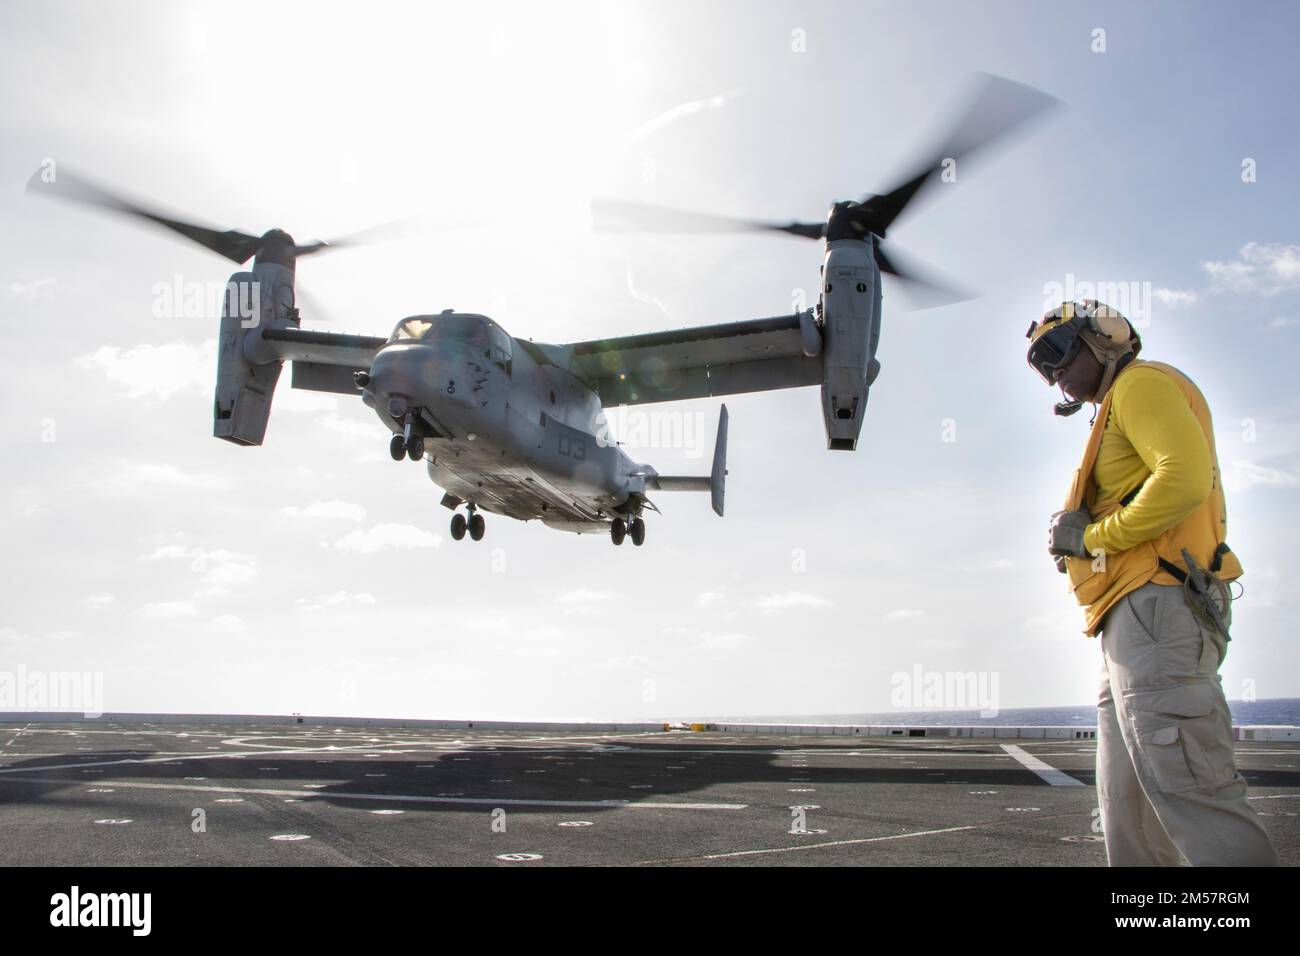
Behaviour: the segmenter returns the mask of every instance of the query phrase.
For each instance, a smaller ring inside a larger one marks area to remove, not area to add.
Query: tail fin
[[[728,414],[725,404],[721,409],[715,447],[711,476],[673,476],[655,475],[647,479],[647,487],[661,491],[709,491],[711,495],[712,508],[718,516],[723,516],[726,468],[726,450]]]
[[[728,413],[724,403],[721,409],[715,445],[713,464],[710,479],[710,487],[712,508],[719,517],[723,516],[724,510],[724,502],[726,467],[726,457]]]

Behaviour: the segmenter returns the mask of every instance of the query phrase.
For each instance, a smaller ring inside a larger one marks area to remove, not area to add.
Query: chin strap
[[[1092,401],[1098,403],[1102,400],[1113,383],[1118,372],[1128,365],[1137,356],[1130,342],[1129,348],[1118,352],[1100,347],[1093,347],[1094,356],[1103,363],[1103,373]],[[1088,337],[1094,334],[1089,330],[1080,331],[1080,335],[1091,348],[1096,340],[1090,341]]]

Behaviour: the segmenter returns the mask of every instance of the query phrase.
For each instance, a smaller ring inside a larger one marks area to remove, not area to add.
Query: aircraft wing
[[[599,394],[602,407],[671,401],[822,384],[821,332],[808,315],[797,314],[572,343],[562,347],[573,356],[573,366]]]
[[[280,359],[292,361],[292,388],[357,395],[360,391],[354,380],[354,372],[370,369],[375,353],[387,342],[387,338],[291,328],[263,329],[262,340]]]

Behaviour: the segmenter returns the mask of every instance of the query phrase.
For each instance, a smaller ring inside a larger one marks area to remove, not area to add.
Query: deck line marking
[[[857,845],[977,829],[975,826],[967,825],[948,828],[917,831],[880,837],[862,838],[824,842],[791,847],[748,850],[706,855],[688,858],[707,860],[803,851],[831,847]]]
[[[1082,782],[1064,772],[1053,767],[1015,745],[1001,744],[1002,749],[1017,760],[1021,765],[1034,773],[1050,785],[1055,786],[1085,786]]]
[[[510,797],[438,797],[419,795],[382,794],[270,788],[223,787],[133,781],[129,782],[96,780],[96,786],[135,789],[173,790],[192,792],[243,794],[301,798],[305,801],[325,799],[341,799],[409,803],[547,806],[600,809],[748,810],[747,804],[641,802],[618,800],[553,800]],[[59,784],[80,784],[84,781],[47,778],[9,777],[9,781],[44,785]]]
[[[630,747],[622,750],[584,747],[530,747],[522,749],[507,747],[417,749],[418,745],[407,745],[404,749],[384,756],[392,757],[415,756],[425,757],[443,754],[465,754],[489,756],[555,753],[578,753],[600,755],[636,754],[680,759],[694,754],[744,756],[789,756],[789,751],[728,749],[720,750],[685,750],[674,753]],[[158,761],[200,759],[221,760],[236,757],[256,757],[308,755],[332,755],[342,758],[373,752],[373,746],[323,747],[294,747],[276,750],[188,751],[142,751],[138,752]],[[826,757],[922,757],[926,759],[955,758],[979,758],[1004,759],[1008,755],[991,751],[949,752],[910,751],[905,753],[860,753],[846,754],[824,753],[817,756]],[[5,758],[68,757],[75,755],[68,752],[33,752],[0,753]],[[1047,752],[1043,757],[1078,757],[1075,752]],[[1295,751],[1239,752],[1249,755],[1258,753],[1291,754]],[[97,764],[85,763],[76,766],[93,766]]]

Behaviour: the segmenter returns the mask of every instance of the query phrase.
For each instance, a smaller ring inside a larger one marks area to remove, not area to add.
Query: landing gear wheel
[[[452,516],[450,527],[451,534],[454,540],[463,540],[467,529],[467,521],[464,515],[460,513],[457,513]]]
[[[396,461],[402,460],[406,453],[406,445],[404,435],[398,434],[393,436],[390,442],[390,455]]]
[[[615,518],[611,525],[611,539],[614,545],[621,545],[627,533],[627,527],[623,518]]]
[[[639,547],[644,543],[645,537],[645,525],[643,519],[639,518],[634,519],[629,530],[629,534],[634,545]]]
[[[475,541],[481,540],[485,532],[485,521],[481,514],[475,513],[469,517],[468,527],[471,538]]]
[[[424,455],[425,448],[423,439],[418,437],[412,439],[406,448],[406,453],[411,461],[418,461],[422,459]]]

